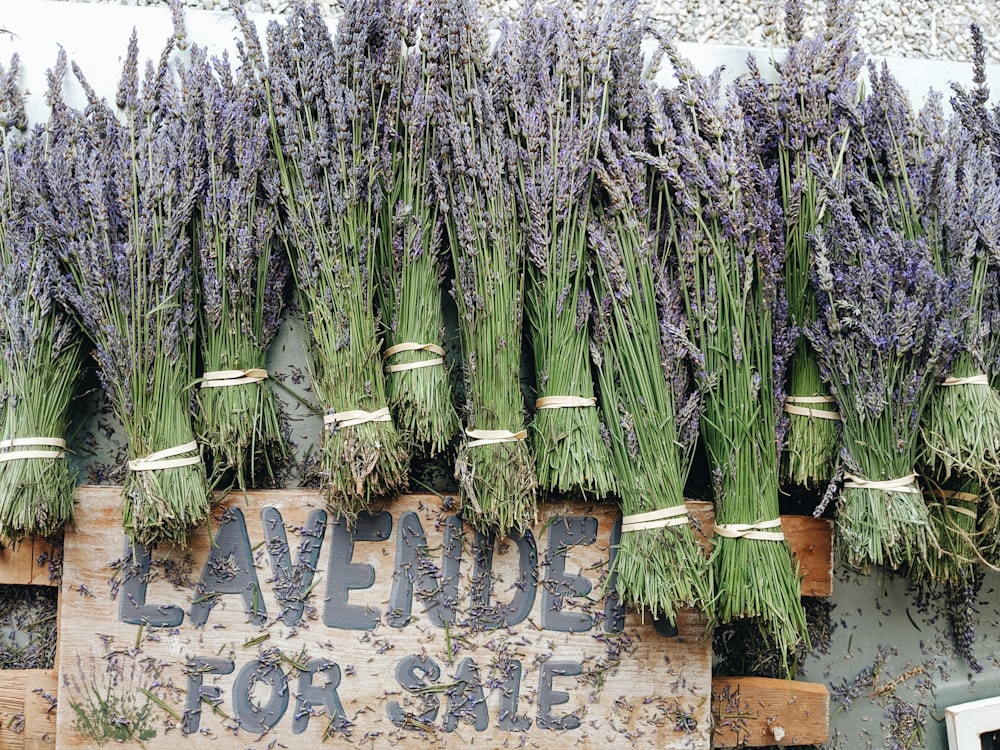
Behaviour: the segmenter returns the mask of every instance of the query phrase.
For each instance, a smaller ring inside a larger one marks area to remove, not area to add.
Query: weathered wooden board
[[[829,692],[825,685],[814,683],[753,677],[713,678],[712,685],[712,711],[714,726],[712,743],[714,747],[754,747],[822,744],[829,740]]]
[[[59,586],[58,568],[52,565],[53,556],[60,554],[58,550],[54,550],[49,541],[39,537],[39,539],[27,539],[15,548],[0,548],[0,584]]]
[[[615,600],[600,598],[619,514],[609,505],[542,504],[540,524],[522,539],[489,543],[462,525],[449,498],[404,495],[359,522],[353,532],[327,517],[320,498],[307,492],[287,491],[232,497],[216,509],[210,533],[196,533],[185,550],[128,550],[121,531],[118,493],[115,488],[80,488],[76,528],[67,531],[60,625],[59,747],[93,747],[101,737],[127,739],[126,746],[244,747],[256,740],[302,748],[332,735],[336,744],[410,747],[507,746],[707,748],[710,742],[710,644],[702,620],[690,613],[679,619],[680,637],[667,637],[632,613],[623,616]]]
[[[795,515],[781,515],[780,519],[790,550],[799,567],[801,595],[805,596],[828,597],[832,595],[833,583],[833,520]],[[687,501],[687,507],[708,540],[714,537],[713,529],[714,515],[712,503],[698,501]]]
[[[7,750],[48,750],[56,744],[56,707],[58,688],[58,670],[33,669],[29,670],[7,670],[0,672],[0,748]]]

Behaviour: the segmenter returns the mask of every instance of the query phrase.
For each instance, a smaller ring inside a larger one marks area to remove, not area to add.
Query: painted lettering
[[[436,720],[440,705],[438,695],[427,690],[430,686],[423,678],[427,678],[433,682],[440,678],[441,672],[439,665],[428,655],[410,655],[396,664],[395,677],[400,686],[409,692],[419,696],[423,703],[423,712],[415,717],[397,701],[390,701],[386,707],[387,716],[394,725],[402,727],[415,722],[423,726],[429,725]]]
[[[147,590],[151,567],[151,557],[149,551],[141,544],[127,545],[120,572],[119,603],[119,620],[123,623],[153,627],[175,627],[183,624],[184,612],[182,608],[174,605],[151,605],[146,603]]]
[[[244,609],[251,623],[262,627],[267,621],[266,608],[254,565],[252,549],[243,513],[239,508],[229,507],[225,512],[220,522],[218,531],[201,574],[190,612],[191,622],[199,626],[204,625],[221,595],[237,595],[241,597]]]
[[[392,526],[392,516],[384,511],[373,515],[365,512],[358,516],[353,532],[348,527],[346,518],[342,517],[333,525],[326,594],[327,601],[323,613],[323,621],[326,627],[359,630],[371,630],[376,627],[381,614],[380,609],[348,604],[350,591],[371,588],[375,582],[375,568],[369,563],[352,563],[355,541],[385,541],[390,537]]]
[[[556,677],[571,676],[579,676],[582,672],[582,665],[574,661],[549,661],[542,664],[540,669],[538,693],[537,697],[538,705],[537,725],[542,728],[557,730],[570,730],[578,728],[581,722],[580,717],[572,713],[558,717],[552,716],[552,707],[568,703],[569,696],[568,692],[555,690],[553,684]]]
[[[273,586],[276,597],[283,608],[277,618],[291,627],[299,623],[303,615],[306,596],[311,589],[316,570],[316,566],[325,536],[328,514],[322,510],[313,510],[301,532],[302,539],[298,551],[298,561],[293,565],[283,520],[278,509],[268,507],[262,510],[261,517],[271,564],[272,577],[269,581]]]
[[[563,612],[567,598],[588,595],[592,588],[591,581],[584,576],[566,573],[567,551],[575,545],[591,545],[597,540],[598,519],[588,516],[565,516],[550,525],[548,546],[545,558],[545,579],[543,583],[541,616],[543,629],[561,632],[575,633],[589,631],[593,626],[593,617],[583,612]]]
[[[395,570],[387,615],[388,625],[400,629],[411,621],[414,587],[423,604],[430,622],[439,627],[455,624],[462,548],[462,519],[456,515],[449,516],[444,523],[442,558],[440,571],[432,561],[425,534],[417,514],[411,511],[403,514],[397,524]]]
[[[443,726],[444,732],[454,732],[460,721],[472,723],[476,731],[485,731],[489,725],[489,715],[479,675],[478,667],[473,659],[466,657],[460,663],[454,682],[454,686],[448,693],[449,697],[444,718]]]
[[[246,664],[237,675],[233,688],[233,704],[235,717],[241,728],[254,733],[262,733],[274,727],[285,714],[289,701],[289,694],[286,675],[277,662],[255,659]],[[265,686],[264,691],[267,695],[266,703],[258,703],[259,685]]]
[[[531,720],[526,716],[518,716],[517,711],[522,671],[522,665],[520,661],[515,659],[506,663],[504,677],[500,687],[500,699],[498,725],[501,730],[523,732],[528,730],[531,726]]]
[[[188,679],[185,709],[181,722],[182,733],[186,735],[195,733],[199,730],[203,703],[218,705],[221,701],[221,693],[220,688],[213,686],[204,686],[203,681],[206,674],[228,675],[232,673],[235,667],[234,662],[227,659],[223,659],[207,657],[197,657],[188,663],[184,669]]]
[[[471,585],[471,618],[476,627],[485,630],[514,626],[526,620],[534,605],[537,583],[538,557],[535,539],[531,531],[507,537],[516,545],[518,556],[518,579],[513,584],[513,595],[509,603],[492,603],[493,561],[496,541],[494,536],[476,532],[473,541],[474,564]]]
[[[292,726],[293,734],[300,734],[306,730],[314,708],[324,708],[332,732],[346,732],[349,726],[338,692],[342,677],[339,665],[325,660],[314,659],[307,663],[308,670],[299,675],[295,710]],[[324,684],[316,684],[316,676],[320,676]]]

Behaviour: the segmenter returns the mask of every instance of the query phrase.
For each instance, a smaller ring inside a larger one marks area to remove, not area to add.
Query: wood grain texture
[[[823,744],[829,740],[830,703],[828,688],[822,684],[752,677],[713,678],[712,685],[713,747],[751,747]]]
[[[15,548],[0,548],[0,585],[28,585],[59,586],[59,579],[50,568],[49,563],[54,553],[52,545],[45,538],[33,539],[28,538]]]
[[[56,745],[57,727],[55,702],[58,690],[58,674],[56,669],[40,670],[5,670],[0,673],[0,747],[9,750],[48,750]]]
[[[798,565],[801,578],[800,591],[803,596],[830,597],[833,591],[833,520],[795,515],[781,515],[780,520],[791,552]],[[711,502],[687,501],[687,507],[708,540],[713,537],[714,514]]]
[[[318,527],[313,523],[325,507],[318,495],[302,491],[276,491],[229,498],[214,510],[210,533],[197,531],[184,550],[152,550],[145,570],[140,549],[129,560],[121,529],[118,488],[80,488],[77,526],[66,533],[60,624],[59,748],[92,747],[97,733],[130,738],[123,746],[243,748],[256,739],[298,748],[321,742],[331,725],[337,746],[455,747],[550,746],[562,748],[709,748],[710,644],[702,618],[691,612],[678,619],[679,637],[662,636],[653,623],[628,612],[622,633],[608,627],[615,613],[601,597],[618,509],[608,504],[544,503],[530,541],[497,543],[489,566],[486,546],[456,520],[453,499],[409,494],[384,505],[386,514],[355,531],[377,537],[380,518],[392,526],[385,541],[354,539],[330,519]],[[87,697],[95,689],[117,708],[96,717]],[[522,621],[497,628],[496,617],[509,617],[534,592]],[[148,620],[182,618],[178,625],[129,624],[137,614]],[[282,572],[283,533],[293,571]],[[339,722],[330,720],[334,695],[343,707]],[[371,630],[342,624],[352,620],[371,622]],[[300,554],[319,548],[314,564]],[[297,602],[304,602],[301,621],[295,623]]]

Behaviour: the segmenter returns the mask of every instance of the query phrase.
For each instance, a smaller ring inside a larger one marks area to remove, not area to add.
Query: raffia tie
[[[201,455],[179,457],[183,454],[198,450],[197,441],[191,441],[185,444],[155,452],[143,458],[130,460],[127,465],[129,470],[135,472],[161,470],[197,464],[201,462]]]
[[[948,377],[943,380],[940,385],[947,387],[965,385],[989,385],[990,381],[986,374],[978,374],[973,376],[963,377]]]
[[[597,401],[596,397],[558,396],[556,396],[546,396],[537,399],[535,405],[536,410],[545,409],[572,408],[584,408],[596,406]]]
[[[383,370],[387,373],[393,373],[417,369],[426,367],[443,365],[445,352],[442,347],[432,343],[404,342],[388,348],[382,355],[384,360],[402,352],[413,351],[426,351],[440,356],[431,359],[394,365],[386,365]]]
[[[60,438],[33,437],[35,438],[22,438],[8,439],[0,441],[0,462],[29,459],[61,459],[65,457],[66,441]],[[46,446],[58,449],[56,450],[45,450],[41,449],[12,451],[7,449],[23,447],[39,447]]]
[[[842,415],[837,411],[831,411],[820,409],[815,409],[808,407],[797,406],[794,404],[814,404],[835,403],[835,399],[830,396],[787,396],[782,407],[785,412],[790,414],[811,417],[833,420],[840,420]]]
[[[237,369],[205,372],[202,377],[201,388],[213,388],[234,386],[257,383],[269,378],[268,372],[263,369],[255,368],[245,370]]]
[[[780,518],[772,520],[749,524],[714,524],[714,531],[717,536],[728,538],[742,538],[750,540],[773,541],[783,541],[785,537],[782,531],[768,531],[768,529],[780,528],[781,524]]]
[[[932,490],[927,494],[946,500],[976,504],[981,500],[980,496],[972,493],[944,490]],[[978,518],[978,514],[976,510],[953,505],[947,502],[942,503],[929,503],[928,508],[939,507],[944,507],[950,512],[958,513],[971,518]]]
[[[506,430],[492,430],[478,429],[470,430],[466,429],[465,433],[467,437],[472,438],[467,444],[468,447],[472,447],[495,444],[521,441],[527,439],[527,431],[523,429],[517,432],[513,432]]]
[[[642,530],[683,525],[689,523],[689,519],[686,506],[682,504],[658,510],[642,513],[623,516],[621,532],[626,533]]]
[[[384,407],[371,412],[360,410],[350,410],[323,415],[324,425],[331,429],[356,426],[371,422],[391,422],[391,416],[388,407]]]
[[[848,489],[870,489],[887,492],[895,492],[915,494],[922,494],[920,489],[916,487],[915,481],[918,477],[915,473],[898,478],[882,481],[868,480],[845,472],[843,488]]]

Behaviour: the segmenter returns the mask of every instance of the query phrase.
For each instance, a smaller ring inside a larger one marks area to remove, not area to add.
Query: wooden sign
[[[121,531],[118,489],[94,487],[78,491],[77,528],[66,531],[60,625],[59,747],[93,747],[104,743],[140,747],[302,747],[328,740],[332,746],[460,747],[709,748],[710,736],[710,641],[703,621],[690,612],[679,619],[677,637],[623,609],[607,584],[608,567],[620,521],[614,505],[543,502],[538,525],[517,538],[489,539],[463,524],[451,497],[403,496],[360,518],[353,529],[329,516],[319,496],[299,490],[231,496],[216,508],[210,528],[196,533],[185,550],[129,549]]]

